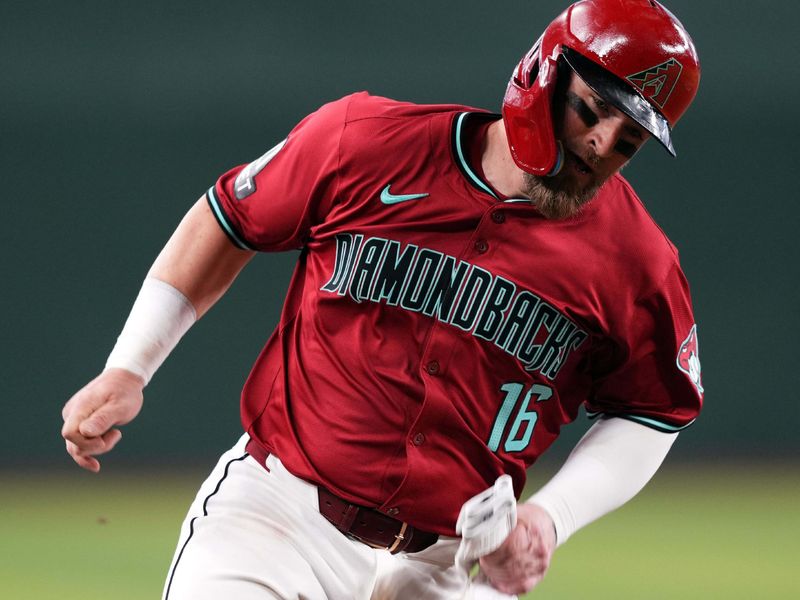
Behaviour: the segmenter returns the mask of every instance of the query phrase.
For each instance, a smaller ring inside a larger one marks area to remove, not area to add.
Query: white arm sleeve
[[[543,508],[552,518],[555,525],[558,546],[562,544],[578,529],[621,506],[638,493],[657,471],[677,437],[677,433],[664,433],[637,423],[620,418],[604,418],[592,426],[574,448],[562,467],[554,477],[527,501]]]
[[[116,344],[108,358],[105,368],[122,368],[142,377],[146,385],[158,368],[196,320],[196,312],[192,304],[178,289],[167,283],[149,276],[144,282]]]

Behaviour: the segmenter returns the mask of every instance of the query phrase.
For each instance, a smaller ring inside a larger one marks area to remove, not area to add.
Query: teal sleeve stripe
[[[229,222],[224,212],[219,205],[214,186],[212,186],[207,193],[208,202],[216,219],[230,240],[238,247],[244,250],[255,250],[244,241]]]
[[[632,421],[663,432],[672,433],[681,431],[692,425],[696,421],[693,419],[688,423],[682,426],[676,426],[665,422],[650,418],[636,415],[622,414],[594,413],[587,412],[587,416],[592,419],[602,415],[609,417],[614,417],[621,418]]]
[[[462,124],[469,113],[462,113],[457,117],[456,132],[456,146],[459,160],[463,169],[478,186],[493,197],[498,198],[487,185],[477,177],[477,175],[473,172],[463,154],[462,141]]]

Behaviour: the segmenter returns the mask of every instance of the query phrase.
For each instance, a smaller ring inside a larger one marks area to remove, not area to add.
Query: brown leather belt
[[[393,518],[375,509],[361,506],[347,502],[323,487],[317,486],[319,498],[319,512],[341,532],[375,548],[387,549],[393,554],[401,552],[413,553],[421,551],[436,543],[438,534],[420,530],[406,523]],[[266,451],[251,438],[246,447],[246,451],[252,455],[262,467],[266,468]]]
[[[437,541],[439,535],[418,529],[406,523],[393,518],[374,509],[352,504],[338,497],[322,487],[318,487],[320,513],[341,532],[373,547],[387,549],[393,554],[401,552],[413,553],[426,549]]]

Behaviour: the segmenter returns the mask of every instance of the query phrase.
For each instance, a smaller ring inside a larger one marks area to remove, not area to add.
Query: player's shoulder
[[[634,229],[638,234],[625,237],[635,243],[651,246],[653,250],[676,256],[678,252],[677,248],[647,209],[646,206],[632,186],[621,174],[617,173],[609,180],[609,187],[616,199],[614,210],[618,218],[624,219],[627,223],[638,226]]]
[[[421,163],[449,153],[452,128],[457,114],[475,109],[459,104],[420,104],[373,95],[366,92],[360,92],[345,97],[339,101],[346,106],[340,150],[343,164],[376,167],[376,163],[387,162]]]
[[[617,173],[606,182],[599,192],[598,203],[597,226],[617,233],[606,238],[614,247],[614,253],[638,258],[636,263],[656,277],[670,269],[679,261],[678,249],[650,213],[632,186],[621,174]]]
[[[347,104],[347,110],[346,123],[353,123],[363,120],[379,119],[392,120],[402,120],[431,117],[456,113],[476,109],[458,104],[423,104],[399,100],[372,94],[366,91],[360,91],[340,99]]]
[[[318,133],[331,132],[338,140],[340,135],[344,135],[345,144],[349,151],[377,151],[388,152],[411,145],[421,150],[420,143],[432,139],[446,139],[456,113],[478,110],[464,105],[452,104],[421,104],[393,99],[361,91],[340,98],[325,104],[301,122],[301,126]]]

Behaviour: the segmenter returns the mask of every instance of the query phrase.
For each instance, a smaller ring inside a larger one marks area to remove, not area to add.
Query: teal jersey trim
[[[218,201],[214,186],[212,186],[206,194],[208,202],[216,219],[230,240],[239,248],[245,250],[255,250],[241,238],[232,225],[228,222],[227,218]]]
[[[462,113],[457,117],[456,126],[456,149],[459,161],[463,170],[471,179],[475,185],[496,199],[498,199],[494,192],[479,178],[470,167],[464,155],[462,141],[462,130],[463,122],[470,113]]]
[[[615,417],[624,419],[639,423],[648,427],[667,433],[673,433],[681,431],[692,425],[696,421],[693,419],[685,425],[681,426],[676,426],[654,419],[637,415],[623,414],[593,413],[587,412],[588,419],[594,419],[602,415],[610,417]]]

